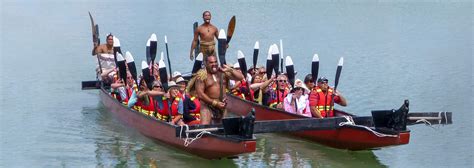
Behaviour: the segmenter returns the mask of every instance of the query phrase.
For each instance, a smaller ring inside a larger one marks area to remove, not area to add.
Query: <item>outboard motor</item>
[[[372,111],[372,116],[375,128],[387,128],[396,131],[401,131],[406,130],[407,120],[409,109],[409,101],[405,100],[403,105],[397,110],[394,109],[390,110],[376,110]]]

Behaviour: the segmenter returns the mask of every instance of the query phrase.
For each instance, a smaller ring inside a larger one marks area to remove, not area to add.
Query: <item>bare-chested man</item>
[[[95,43],[94,44],[94,49],[92,53],[93,56],[99,54],[105,53],[109,54],[113,54],[113,36],[114,35],[110,34],[106,37],[106,44],[99,45]]]
[[[217,40],[219,31],[218,31],[217,27],[216,27],[210,23],[211,18],[211,14],[210,11],[204,11],[203,13],[203,17],[204,23],[198,27],[194,33],[194,37],[192,43],[190,54],[190,59],[193,60],[194,58],[194,52],[193,52],[196,47],[199,37],[200,43],[200,49],[203,54],[205,61],[207,56],[212,55],[216,55],[215,48],[215,37]]]
[[[201,124],[211,124],[211,117],[216,123],[220,123],[225,114],[225,108],[226,104],[224,100],[219,100],[220,92],[227,88],[229,81],[229,79],[238,81],[243,80],[244,77],[241,72],[234,70],[228,65],[222,65],[224,66],[219,68],[217,58],[215,55],[211,55],[206,58],[206,70],[202,69],[199,71],[197,73],[195,86],[196,92],[200,100],[201,106],[200,114],[201,116]],[[222,77],[223,90],[219,90],[221,89],[220,82]],[[226,93],[221,93],[224,95]]]
[[[115,68],[115,62],[113,54],[113,38],[114,38],[112,34],[108,34],[106,38],[106,44],[99,45],[95,43],[94,45],[94,49],[92,53],[93,56],[97,56],[100,61],[100,66],[102,69],[101,71],[99,68],[99,64],[98,64],[96,69],[97,73],[103,73],[99,76],[103,76],[104,74],[103,75],[104,72]]]

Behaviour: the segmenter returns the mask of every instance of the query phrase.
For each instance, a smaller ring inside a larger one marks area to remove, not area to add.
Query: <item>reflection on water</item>
[[[355,152],[330,148],[303,140],[292,138],[288,136],[280,134],[261,134],[257,136],[258,140],[257,145],[257,151],[251,154],[245,155],[235,161],[241,166],[265,166],[265,165],[273,167],[346,167],[350,165],[354,167],[385,167],[376,158],[372,151],[367,151]]]
[[[146,137],[124,125],[119,121],[99,103],[98,109],[93,109],[83,108],[83,113],[92,125],[97,124],[97,128],[92,126],[93,130],[90,130],[96,146],[96,157],[98,167],[125,167],[129,166],[133,167],[137,166],[150,167],[211,167],[264,167],[268,166],[273,167],[345,167],[349,165],[357,167],[385,167],[376,158],[372,151],[355,152],[330,148],[313,143],[304,140],[292,138],[282,134],[261,134],[257,135],[257,149],[255,153],[245,154],[233,159],[207,160],[187,153],[183,151],[170,147],[165,144]]]

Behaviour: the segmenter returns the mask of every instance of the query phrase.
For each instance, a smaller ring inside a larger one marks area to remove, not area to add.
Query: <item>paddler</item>
[[[319,118],[334,117],[333,108],[334,110],[334,105],[331,100],[334,100],[334,103],[336,103],[342,106],[347,106],[347,102],[345,98],[341,95],[341,94],[337,89],[334,93],[333,88],[329,87],[328,84],[328,79],[324,77],[320,77],[317,81],[317,86],[311,92],[309,99],[310,106],[311,112],[313,115],[313,117]],[[333,93],[334,95],[334,99],[333,99],[332,99]]]
[[[217,27],[211,24],[211,12],[209,11],[204,11],[203,13],[203,17],[204,23],[202,24],[195,30],[190,52],[190,59],[193,60],[194,58],[194,49],[195,49],[199,39],[200,41],[200,49],[203,54],[204,59],[202,60],[206,60],[206,57],[210,55],[216,55],[215,46],[215,40],[216,38],[217,40],[219,31]]]
[[[116,67],[114,58],[113,54],[113,45],[114,43],[113,38],[114,38],[112,34],[108,34],[106,37],[106,44],[98,45],[100,44],[94,43],[94,48],[92,52],[93,57],[94,56],[97,56],[100,61],[100,67],[98,63],[96,70],[98,74],[99,73],[101,72],[104,73],[104,71],[110,71],[110,70],[115,68]],[[103,68],[101,69],[103,70],[99,70],[99,67]]]
[[[100,44],[94,43],[94,48],[92,54],[94,56],[98,54],[102,54],[104,53],[109,54],[113,54],[113,36],[112,34],[108,34],[106,37],[106,44],[98,45]]]
[[[205,68],[198,71],[192,81],[194,80],[194,87],[190,84],[190,90],[195,90],[197,94],[201,104],[201,111],[200,109],[201,117],[201,124],[211,124],[211,117],[215,123],[220,123],[222,118],[225,116],[225,98],[219,99],[221,94],[225,95],[224,91],[227,87],[229,83],[229,79],[239,81],[244,79],[243,74],[233,69],[229,66],[224,64],[223,67],[219,67],[218,64],[217,57],[214,55],[209,55],[205,60]],[[221,81],[223,86],[220,85]]]

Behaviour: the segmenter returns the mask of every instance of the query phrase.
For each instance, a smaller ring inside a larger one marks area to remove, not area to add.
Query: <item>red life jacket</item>
[[[141,103],[141,112],[147,115],[152,116],[153,116],[155,108],[154,104],[154,100],[153,97],[149,96],[148,95],[149,103],[150,104],[146,105],[143,103]]]
[[[333,90],[332,88],[328,88],[328,90],[325,95],[325,93],[319,88],[316,88],[316,92],[318,99],[316,106],[316,107],[320,112],[322,117],[332,117],[334,116],[334,106],[331,107],[332,96]],[[338,102],[339,99],[336,95],[334,101],[337,102]],[[329,110],[329,114],[326,116],[326,114]],[[328,108],[332,107],[331,108],[331,109]]]
[[[268,102],[268,103],[270,107],[274,106],[278,103],[278,99],[279,100],[281,104],[283,102],[285,97],[286,97],[288,93],[288,89],[286,87],[283,92],[280,90],[277,91],[276,88],[273,88],[274,91],[275,92],[271,93],[275,95],[270,95]],[[278,96],[279,98],[279,99],[277,98]]]
[[[156,109],[157,113],[156,115],[157,119],[159,119],[165,121],[167,120],[169,115],[168,110],[169,112],[169,107],[168,100],[164,97],[162,97],[162,99],[156,101]],[[162,107],[160,106],[161,104],[162,106]]]
[[[166,99],[164,96],[162,100],[163,108],[160,109],[158,105],[157,113],[157,118],[161,120],[167,121],[169,117],[170,113],[169,112],[170,108],[169,99]],[[178,111],[178,108],[179,102],[181,99],[178,95],[173,101],[171,105],[171,112],[172,118],[173,120],[176,116],[180,115]]]
[[[200,111],[201,105],[199,100],[196,96],[192,96],[191,95],[190,100],[194,102],[196,108],[194,110],[190,110],[190,115],[195,117],[196,119],[200,119]]]

